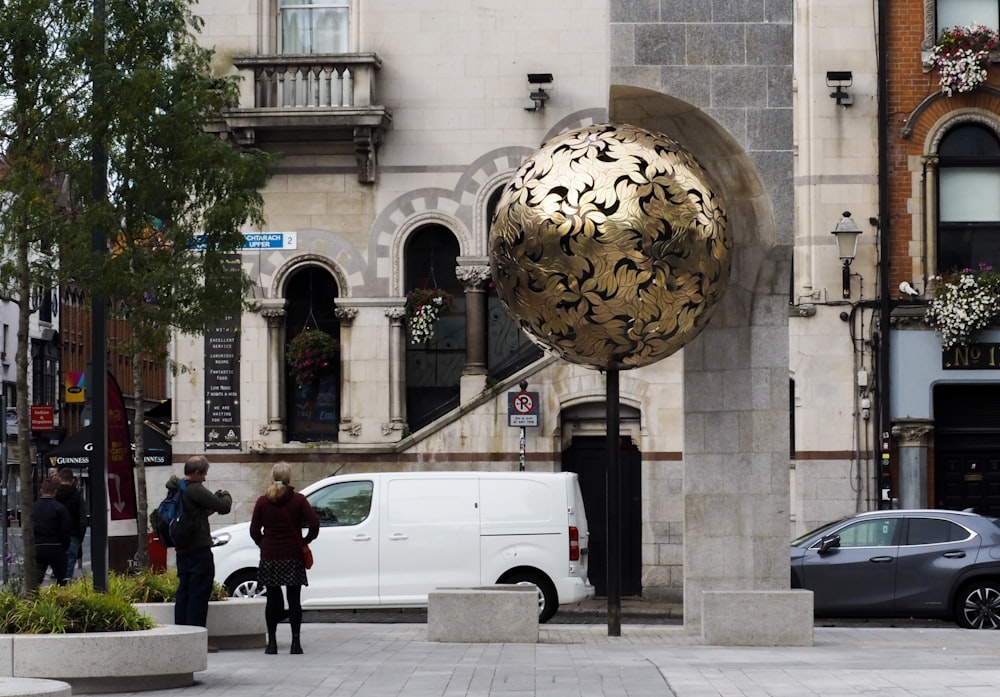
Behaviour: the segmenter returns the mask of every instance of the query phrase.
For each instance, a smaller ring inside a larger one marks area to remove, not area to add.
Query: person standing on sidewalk
[[[67,508],[70,521],[70,540],[67,552],[67,569],[64,577],[71,580],[74,576],[77,563],[80,557],[82,542],[86,528],[86,518],[82,503],[82,498],[76,483],[72,469],[65,467],[58,470],[56,479],[57,483],[55,498]]]
[[[32,506],[37,578],[39,585],[43,582],[47,569],[51,567],[53,575],[60,585],[66,585],[68,581],[66,576],[67,564],[66,551],[70,543],[71,527],[68,510],[55,497],[57,489],[57,483],[50,479],[44,479],[40,486],[40,496]]]
[[[184,479],[186,483],[184,494],[184,516],[191,516],[194,529],[193,541],[189,545],[176,548],[176,565],[179,580],[175,598],[175,625],[207,626],[208,605],[212,590],[215,572],[209,516],[215,513],[228,514],[232,507],[232,498],[229,492],[220,489],[213,493],[204,485],[210,465],[206,457],[197,455],[189,458],[184,467]],[[180,486],[180,479],[175,475],[168,480],[165,487],[171,491]],[[208,649],[214,652],[214,646]]]
[[[273,466],[271,476],[272,482],[265,492],[256,502],[251,518],[250,535],[260,549],[258,583],[266,587],[265,619],[267,630],[266,654],[277,654],[276,633],[278,624],[285,613],[282,586],[287,590],[288,611],[287,615],[291,630],[291,654],[302,654],[300,631],[302,620],[301,587],[308,584],[302,548],[318,536],[320,524],[318,517],[306,498],[290,485],[290,467],[282,462]],[[302,535],[303,528],[309,528],[304,539]]]

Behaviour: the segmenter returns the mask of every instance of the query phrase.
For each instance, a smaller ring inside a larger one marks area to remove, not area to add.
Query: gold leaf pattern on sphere
[[[726,214],[719,196],[710,189],[704,172],[690,154],[665,135],[622,124],[603,124],[573,130],[549,140],[520,167],[504,190],[491,226],[489,246],[493,277],[502,303],[532,339],[570,361],[599,369],[628,369],[647,365],[676,352],[705,328],[728,283],[732,242],[728,235]]]

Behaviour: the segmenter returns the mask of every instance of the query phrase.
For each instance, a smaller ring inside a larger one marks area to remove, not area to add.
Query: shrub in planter
[[[9,591],[0,592],[0,634],[54,634],[100,632],[135,631],[150,629],[154,626],[152,620],[137,610],[128,599],[110,589],[108,593],[95,591],[89,579],[81,579],[67,586],[51,586],[39,589],[36,595],[24,597]]]
[[[109,591],[126,598],[133,603],[145,603],[174,602],[179,580],[175,570],[159,572],[147,568],[133,574],[124,574],[110,573],[109,578]],[[229,596],[223,585],[213,581],[213,588],[210,601],[224,600]]]

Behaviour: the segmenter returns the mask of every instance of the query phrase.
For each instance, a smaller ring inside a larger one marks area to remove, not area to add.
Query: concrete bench
[[[439,588],[429,594],[427,621],[429,641],[467,643],[537,643],[539,634],[538,609],[538,589],[532,585],[513,585],[499,584],[486,586],[453,588]]]
[[[55,680],[32,678],[7,678],[0,678],[0,697],[70,697],[72,693],[71,687],[68,683]]]
[[[720,646],[812,646],[814,625],[813,612],[813,594],[810,590],[791,590],[775,591],[704,591],[702,599],[702,637],[705,644]]]
[[[210,602],[207,618],[208,643],[222,649],[239,649],[262,648],[266,645],[266,623],[264,613],[266,602],[265,598],[229,598],[225,600]],[[171,625],[174,621],[174,602],[166,603],[133,603],[139,610],[150,617],[159,625]]]
[[[194,673],[207,669],[207,629],[199,627],[167,626],[149,630],[66,634],[0,634],[0,675],[15,679],[37,678],[68,683],[74,694],[129,692],[175,688],[194,685]]]

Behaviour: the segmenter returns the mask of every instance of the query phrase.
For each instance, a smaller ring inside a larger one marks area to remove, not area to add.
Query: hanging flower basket
[[[937,276],[938,285],[935,295],[928,308],[926,319],[929,325],[941,334],[943,349],[947,350],[957,346],[966,346],[974,341],[978,332],[991,324],[1000,314],[1000,273],[995,272],[990,265],[981,264],[975,269],[967,268],[953,274]]]
[[[415,345],[423,344],[433,336],[436,325],[442,314],[450,309],[452,304],[452,296],[445,291],[435,288],[421,288],[412,290],[407,297],[405,308],[405,320],[411,343]]]
[[[955,92],[962,93],[972,91],[986,81],[990,52],[996,50],[1000,44],[1000,38],[995,30],[983,25],[954,26],[942,32],[933,49],[932,67],[938,72],[941,88],[949,98]]]
[[[316,379],[327,372],[334,365],[339,347],[338,342],[329,334],[317,329],[306,329],[293,338],[286,348],[286,358],[292,377],[300,387]]]

